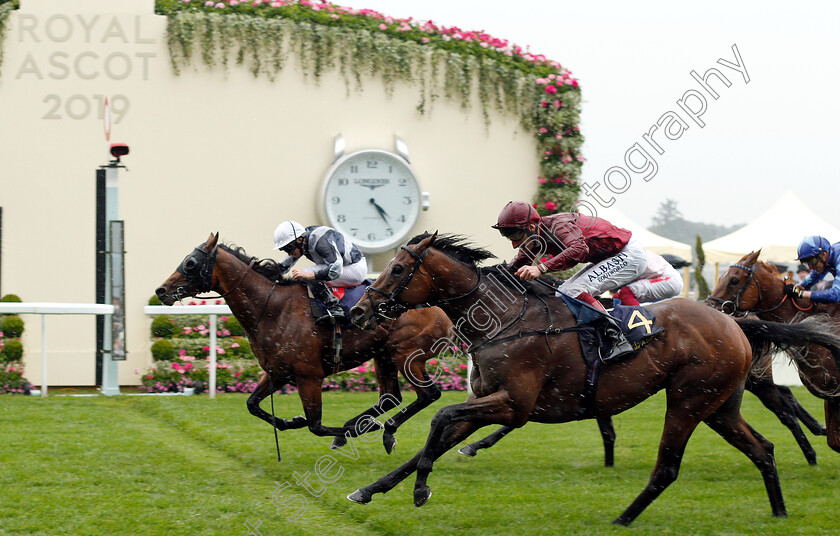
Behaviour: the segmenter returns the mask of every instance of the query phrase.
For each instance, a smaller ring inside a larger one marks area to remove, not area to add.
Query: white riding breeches
[[[683,280],[678,271],[671,266],[661,255],[647,251],[648,263],[647,268],[638,280],[631,282],[627,286],[633,293],[639,302],[654,302],[679,295],[683,288]]]
[[[365,279],[367,275],[367,264],[364,256],[361,260],[349,265],[343,266],[341,273],[338,278],[330,281],[324,281],[329,285],[333,287],[350,287],[360,285]],[[302,269],[307,272],[316,272],[327,267],[326,265],[314,265]]]
[[[647,264],[647,258],[646,251],[637,240],[631,237],[625,247],[616,255],[587,266],[561,285],[557,291],[575,297],[585,292],[595,297],[607,291],[613,291],[639,278],[646,268]]]

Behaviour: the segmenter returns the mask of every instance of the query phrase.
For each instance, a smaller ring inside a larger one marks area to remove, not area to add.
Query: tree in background
[[[697,235],[695,249],[697,264],[695,271],[695,279],[697,284],[698,300],[704,300],[710,295],[710,289],[702,273],[705,263],[705,255],[702,246],[702,241],[700,235]]]
[[[677,205],[677,200],[667,199],[661,203],[657,212],[652,221],[653,225],[648,230],[664,237],[684,243],[689,244],[694,241],[694,237],[699,235],[705,242],[730,233],[741,227],[745,224],[738,224],[731,226],[727,226],[689,221],[684,218]]]

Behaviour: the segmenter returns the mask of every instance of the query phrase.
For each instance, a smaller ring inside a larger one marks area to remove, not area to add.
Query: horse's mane
[[[484,260],[496,258],[496,256],[487,250],[470,244],[465,236],[456,234],[441,234],[436,237],[433,247],[463,263],[475,266]],[[418,243],[432,235],[428,231],[416,236],[409,240],[408,245],[413,245]]]
[[[503,263],[479,268],[477,264],[485,260],[497,258],[496,256],[487,250],[470,244],[467,238],[462,235],[452,234],[444,234],[437,237],[432,247],[441,251],[461,262],[475,267],[481,271],[483,276],[494,275],[496,279],[512,289],[517,289],[517,283],[528,292],[536,295],[553,296],[554,292],[546,287],[540,286],[534,283],[520,280],[511,274],[508,270],[507,265]],[[432,235],[426,232],[416,236],[409,241],[409,245],[415,244]],[[540,279],[557,287],[557,281],[547,276],[541,276]]]
[[[300,283],[296,281],[284,278],[280,271],[278,263],[275,260],[268,258],[260,260],[255,257],[248,256],[244,249],[233,244],[219,244],[218,247],[233,255],[245,264],[249,264],[254,260],[253,271],[280,285],[288,285]]]

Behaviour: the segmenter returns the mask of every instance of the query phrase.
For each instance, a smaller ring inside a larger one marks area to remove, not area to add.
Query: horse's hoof
[[[477,452],[477,449],[476,449],[470,445],[468,445],[459,449],[458,452],[459,453],[466,456],[471,457],[475,457]]]
[[[371,500],[371,493],[358,489],[352,493],[347,496],[347,499],[353,502],[360,504],[368,504]]]
[[[827,434],[826,428],[823,426],[822,426],[813,434],[820,436],[826,436]]]
[[[414,490],[414,505],[417,507],[423,506],[427,502],[431,496],[431,489],[427,486],[423,486]]]
[[[335,449],[340,448],[346,445],[347,444],[347,440],[345,436],[335,436],[333,440],[330,448],[334,450]]]
[[[387,454],[391,454],[397,442],[395,437],[389,433],[385,433],[383,436],[383,443]]]
[[[612,524],[622,526],[629,526],[632,521],[633,520],[627,520],[620,517],[612,521]]]
[[[296,416],[291,420],[291,424],[293,428],[299,428],[307,426],[307,421],[305,417],[303,416]]]

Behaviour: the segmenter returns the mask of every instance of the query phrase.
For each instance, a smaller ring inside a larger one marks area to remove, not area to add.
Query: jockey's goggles
[[[809,257],[800,260],[804,263],[810,267],[813,268],[820,260],[818,255],[813,256]]]
[[[513,241],[520,241],[524,239],[529,233],[528,229],[523,228],[519,227],[505,227],[499,229],[500,234],[507,239]]]

